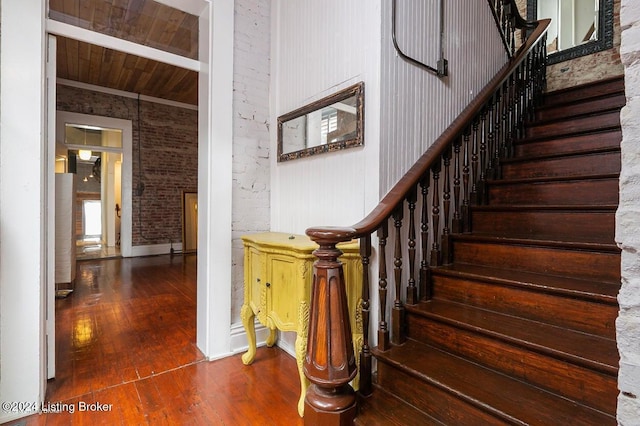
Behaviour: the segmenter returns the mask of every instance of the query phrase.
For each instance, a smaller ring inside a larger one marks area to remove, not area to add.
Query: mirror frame
[[[277,161],[282,162],[328,152],[332,152],[364,145],[364,82],[358,83],[331,95],[292,111],[277,118]],[[287,122],[346,99],[354,96],[356,99],[356,134],[355,138],[337,142],[333,142],[290,152],[283,152],[283,124]]]
[[[599,16],[598,37],[596,41],[583,43],[583,44],[567,49],[549,54],[547,64],[550,65],[588,55],[601,51],[609,49],[613,47],[613,23],[614,17],[613,8],[614,10],[613,0],[599,0]],[[537,19],[537,8],[538,0],[527,0],[527,21],[533,21]]]

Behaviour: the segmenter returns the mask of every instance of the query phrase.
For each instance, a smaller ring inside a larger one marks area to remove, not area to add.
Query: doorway
[[[75,203],[74,210],[76,254],[77,260],[113,257],[120,257],[121,215],[122,195],[121,186],[122,178],[123,142],[122,129],[112,129],[84,124],[64,123],[64,143],[67,149],[65,154],[58,163],[61,172],[72,173],[75,181],[73,198]]]
[[[74,198],[76,255],[77,259],[90,259],[125,256],[130,256],[131,251],[132,217],[132,193],[131,189],[132,173],[132,124],[130,120],[116,119],[108,117],[58,111],[56,115],[56,173],[70,173],[74,175],[75,187],[75,194]],[[99,233],[95,229],[95,223],[99,223]]]

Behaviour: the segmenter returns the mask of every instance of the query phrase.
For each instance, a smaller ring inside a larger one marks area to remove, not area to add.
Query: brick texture
[[[183,191],[197,191],[197,111],[144,101],[140,101],[140,118],[138,126],[138,100],[66,86],[57,85],[57,110],[131,120],[133,125],[132,169],[134,194],[132,202],[133,214],[132,242],[134,246],[180,242],[182,237],[181,200]],[[141,182],[145,186],[141,197],[137,195],[135,190]]]
[[[269,126],[270,38],[270,1],[235,0],[234,69],[234,90],[233,95],[234,111],[233,172],[232,275],[232,323],[240,321],[240,309],[243,299],[243,246],[240,237],[245,234],[270,230],[270,180],[269,151],[270,139]]]

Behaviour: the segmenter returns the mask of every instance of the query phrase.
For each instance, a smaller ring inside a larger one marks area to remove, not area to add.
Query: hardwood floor
[[[95,260],[79,262],[76,289],[68,298],[56,300],[56,378],[48,383],[44,407],[62,411],[39,414],[8,423],[14,425],[122,424],[239,425],[303,425],[296,408],[299,386],[295,360],[278,348],[260,348],[252,366],[243,366],[239,355],[211,362],[206,361],[195,345],[196,299],[196,255],[186,256],[160,256],[140,258]]]

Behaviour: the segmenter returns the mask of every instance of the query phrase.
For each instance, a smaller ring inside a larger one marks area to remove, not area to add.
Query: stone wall
[[[180,242],[182,237],[182,191],[197,191],[197,111],[195,110],[144,101],[140,101],[139,115],[140,121],[138,127],[138,100],[64,85],[57,85],[57,110],[131,120],[133,125],[132,172],[134,193],[132,203],[133,222],[132,233],[132,246],[173,243]],[[145,186],[141,196],[135,194],[140,182]]]
[[[619,296],[620,312],[617,322],[617,338],[620,355],[619,388],[621,392],[618,399],[618,421],[620,425],[637,425],[640,421],[640,6],[636,0],[621,0],[621,44],[620,53],[624,68],[627,103],[621,113],[623,135],[622,148],[622,170],[620,178],[620,201],[616,219],[616,239],[622,251],[622,286]]]

